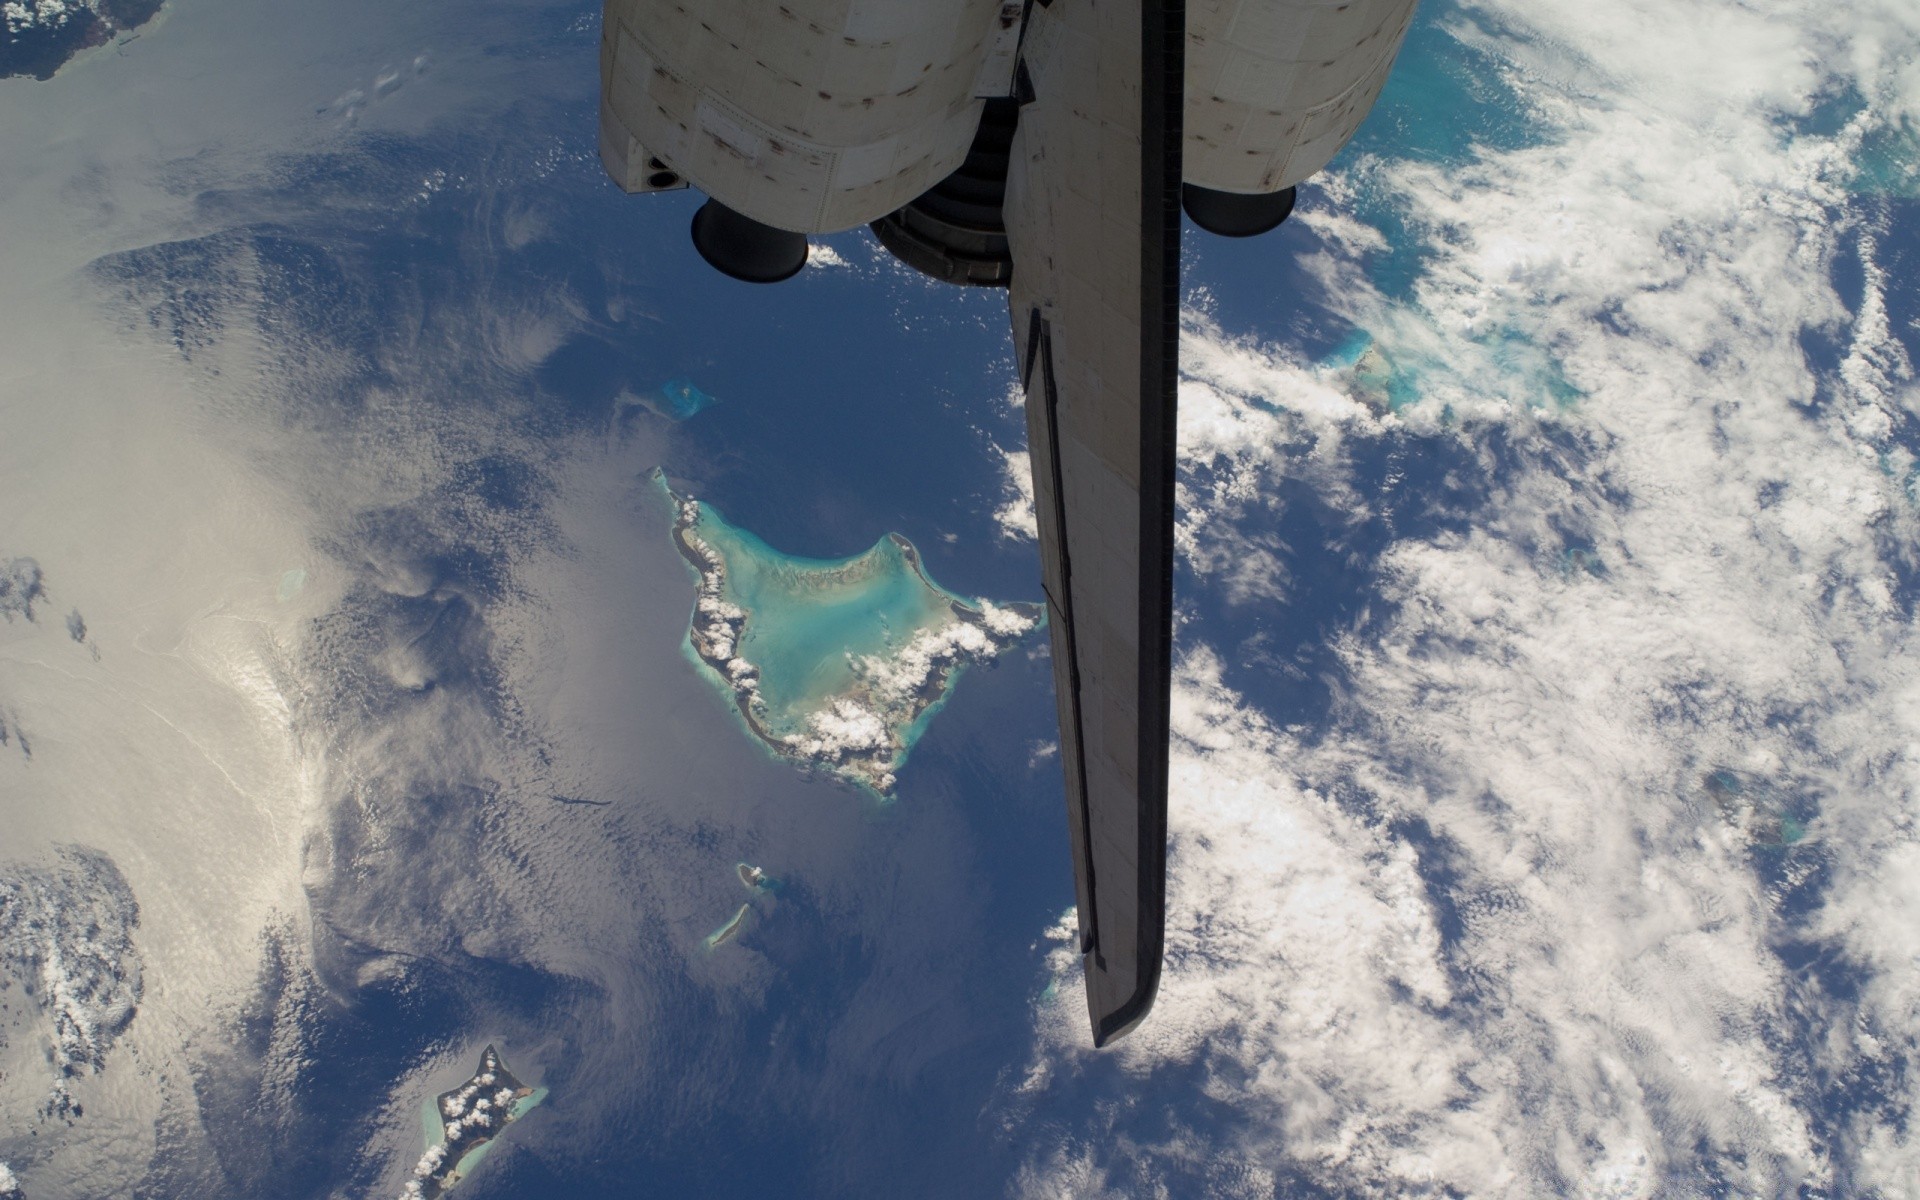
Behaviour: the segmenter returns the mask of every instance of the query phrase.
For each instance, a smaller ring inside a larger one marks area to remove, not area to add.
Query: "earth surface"
[[[685,235],[698,195],[621,196],[594,159],[597,7],[588,3],[175,0],[127,33],[30,44],[66,6],[5,4],[10,77],[0,85],[0,1193],[37,1199],[401,1196],[434,1135],[422,1107],[466,1084],[486,1046],[543,1102],[520,1112],[452,1191],[464,1196],[1900,1196],[1920,1193],[1920,658],[1917,654],[1920,16],[1910,2],[1428,2],[1375,115],[1278,232],[1245,244],[1187,236],[1177,663],[1167,973],[1152,1020],[1107,1052],[1087,1045],[1045,635],[1011,638],[915,693],[910,748],[883,792],[754,737],[725,681],[687,646],[699,589],[652,471],[780,562],[912,561],[915,623],[1039,598],[1004,297],[922,281],[857,232],[823,238],[796,280],[754,289],[707,271]],[[856,627],[873,679],[904,639]]]

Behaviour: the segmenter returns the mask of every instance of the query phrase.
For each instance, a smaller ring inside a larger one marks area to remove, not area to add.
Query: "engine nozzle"
[[[770,227],[709,198],[693,217],[691,234],[694,246],[708,264],[729,277],[749,283],[775,283],[790,278],[801,270],[808,258],[809,247],[805,234]]]
[[[1190,219],[1203,230],[1220,236],[1242,238],[1266,233],[1281,224],[1293,210],[1296,197],[1295,188],[1290,186],[1278,192],[1249,194],[1221,191],[1185,182],[1182,186],[1182,206]]]

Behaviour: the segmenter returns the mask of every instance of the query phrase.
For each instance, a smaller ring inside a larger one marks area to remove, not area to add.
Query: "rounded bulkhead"
[[[1217,193],[1268,195],[1282,192],[1318,172],[1349,141],[1376,101],[1412,18],[1416,0],[1197,0],[1189,5],[1183,177],[1187,183]]]
[[[774,228],[807,233],[846,230],[898,209],[951,173],[964,159],[979,122],[983,73],[1008,56],[1001,44],[1017,33],[1019,5],[990,0],[606,0],[602,40],[602,153],[610,174],[628,190],[652,190],[649,179],[688,181],[737,213]]]

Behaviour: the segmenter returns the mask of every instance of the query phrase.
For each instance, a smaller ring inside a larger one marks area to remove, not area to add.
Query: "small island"
[[[742,862],[737,864],[736,870],[741,882],[749,891],[758,892],[766,890],[772,882],[762,868]]]
[[[733,916],[722,926],[704,939],[704,945],[709,951],[735,938],[742,928],[751,908],[751,904],[742,904]]]
[[[726,521],[709,505],[673,491],[658,470],[653,480],[673,506],[672,542],[698,578],[698,590],[686,647],[731,700],[748,731],[775,754],[887,796],[913,745],[944,703],[965,667],[991,661],[1041,625],[1044,609],[1033,603],[996,604],[952,594],[929,578],[917,549],[902,535],[889,534],[864,553],[833,561],[788,556]]]
[[[716,399],[682,376],[664,382],[656,391],[640,398],[642,404],[657,415],[672,421],[684,421],[696,415],[714,403]]]
[[[548,1091],[524,1084],[509,1071],[491,1043],[483,1050],[477,1071],[464,1085],[438,1095],[423,1111],[429,1134],[428,1146],[403,1189],[401,1200],[436,1200],[474,1170],[503,1130],[545,1099]],[[436,1138],[432,1131],[436,1122],[440,1131]]]

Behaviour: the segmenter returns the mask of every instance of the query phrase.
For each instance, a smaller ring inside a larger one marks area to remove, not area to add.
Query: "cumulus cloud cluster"
[[[44,577],[39,564],[32,558],[20,557],[0,561],[0,616],[11,623],[17,615],[29,622],[35,621],[34,604],[45,599]]]
[[[72,1080],[104,1069],[108,1053],[134,1020],[143,991],[142,959],[132,940],[140,909],[119,869],[108,857],[87,847],[59,848],[50,865],[13,868],[0,877],[0,969],[11,983],[19,986],[29,1009],[38,1013],[46,1040],[35,1055],[50,1067],[49,1093],[40,1113],[43,1118],[73,1116],[79,1111],[69,1089]]]
[[[414,1167],[411,1178],[402,1185],[401,1200],[428,1200],[441,1194],[452,1181],[452,1173],[463,1158],[498,1134],[514,1118],[513,1109],[516,1099],[527,1092],[504,1068],[491,1045],[483,1054],[479,1072],[464,1085],[437,1098],[436,1107],[443,1126],[443,1140],[427,1148]]]
[[[1352,618],[1330,628],[1328,702],[1300,723],[1268,715],[1274,668],[1190,625],[1176,689],[1167,977],[1153,1018],[1107,1059],[1086,1054],[1071,951],[1059,943],[1031,1070],[1006,1102],[1012,1123],[1120,1074],[1197,1092],[1198,1108],[1146,1133],[1124,1108],[1073,1121],[1028,1159],[1032,1194],[1136,1194],[1181,1179],[1227,1196],[1289,1190],[1496,1195],[1905,1194],[1920,1175],[1910,1082],[1920,1067],[1915,815],[1914,418],[1910,314],[1888,312],[1886,207],[1855,189],[1853,155],[1873,129],[1910,121],[1920,100],[1912,26],[1891,7],[1478,5],[1437,13],[1456,45],[1490,56],[1532,120],[1531,137],[1445,163],[1377,143],[1302,211],[1319,244],[1309,268],[1421,399],[1388,412],[1347,374],[1190,313],[1185,350],[1181,548],[1207,601],[1274,612],[1306,556],[1340,552],[1364,575]],[[1376,288],[1368,269],[1384,242],[1363,227],[1387,211],[1418,245],[1420,268],[1406,290]],[[1324,504],[1323,546],[1293,546],[1275,536],[1287,503]],[[1819,105],[1852,107],[1825,127],[1810,119]]]
[[[1002,537],[1013,542],[1031,541],[1037,538],[1037,523],[1035,513],[1035,497],[1029,453],[1025,450],[996,449],[1000,471],[1002,495],[993,515]]]
[[[781,739],[789,752],[887,792],[896,783],[896,770],[906,754],[905,731],[943,693],[950,674],[961,665],[990,661],[1038,625],[1038,617],[983,601],[977,610],[956,608],[952,620],[919,631],[892,655],[859,655],[852,658],[853,684],[849,694],[832,697],[825,706],[807,715],[807,730]]]
[[[67,24],[78,16],[91,15],[94,10],[92,4],[72,3],[67,0],[32,0],[31,6],[23,0],[10,0],[0,7],[0,17],[4,19],[9,34],[18,34],[31,28],[40,27],[58,28]]]
[[[757,669],[734,653],[747,618],[745,609],[728,599],[725,557],[696,532],[701,510],[697,500],[688,498],[677,500],[676,532],[687,552],[695,561],[698,581],[690,640],[701,658],[724,664],[727,677],[758,700]]]

